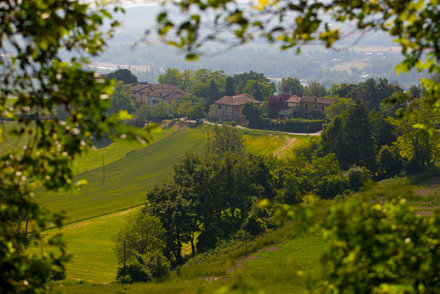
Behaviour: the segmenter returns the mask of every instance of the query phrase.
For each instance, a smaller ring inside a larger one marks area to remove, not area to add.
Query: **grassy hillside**
[[[258,250],[262,246],[271,244],[277,240],[285,240],[292,237],[293,227],[289,226],[248,243],[248,250],[253,250],[254,254],[244,255],[245,245],[240,243],[228,248],[221,250],[216,254],[196,259],[193,263],[185,266],[177,272],[172,273],[170,280],[164,283],[141,283],[130,285],[122,285],[114,283],[106,284],[80,283],[72,281],[65,281],[57,284],[57,288],[66,293],[162,293],[253,293],[260,291],[267,293],[303,293],[306,289],[307,284],[318,279],[320,266],[318,260],[325,245],[320,234],[313,234],[292,239],[285,242]]]
[[[137,293],[142,290],[151,293],[215,293],[219,289],[223,289],[224,293],[263,290],[267,293],[303,293],[307,283],[314,285],[320,271],[319,258],[326,244],[318,233],[295,238],[295,228],[289,225],[248,243],[248,250],[255,253],[246,256],[244,242],[238,242],[225,249],[219,250],[213,255],[199,256],[180,269],[178,273],[174,273],[170,281],[164,283],[123,286],[116,284],[104,285],[100,284],[115,281],[116,261],[112,251],[112,244],[110,236],[120,228],[121,224],[120,220],[122,213],[114,214],[67,226],[63,230],[68,241],[69,251],[75,254],[67,272],[68,278],[72,280],[79,279],[99,284],[97,285],[67,281],[57,285],[68,293],[117,293],[122,290],[126,293]],[[372,199],[383,201],[395,196],[405,198],[413,204],[419,214],[430,214],[440,207],[440,178],[424,175],[414,178],[395,178],[382,181],[369,187],[362,195]],[[84,244],[94,244],[89,246]]]
[[[103,283],[115,281],[116,273],[117,261],[112,249],[113,247],[112,236],[119,231],[123,223],[120,219],[124,216],[139,209],[140,207],[99,217],[89,220],[64,226],[62,230],[67,246],[68,253],[74,253],[72,258],[68,265],[66,273],[69,279],[89,281]]]
[[[135,150],[140,146],[130,143],[116,142],[104,148],[91,151],[77,162],[75,164],[78,170],[82,170],[96,167],[77,176],[78,179],[86,179],[88,183],[83,190],[75,194],[63,192],[56,193],[52,192],[48,193],[41,190],[37,194],[41,202],[53,211],[67,211],[67,222],[73,222],[90,218],[144,204],[146,191],[165,180],[170,179],[172,175],[172,168],[175,162],[186,153],[191,152],[196,153],[201,151],[206,142],[206,133],[210,127],[205,126],[193,129],[166,130],[157,136],[151,145],[143,149]],[[279,157],[286,157],[292,153],[292,148],[308,138],[297,136],[290,136],[279,134],[272,135],[267,132],[246,131],[246,146],[249,152],[267,155],[276,152]],[[114,161],[104,166],[105,179],[103,183],[102,154],[105,154],[105,162]]]
[[[76,194],[66,193],[50,193],[39,191],[38,196],[42,203],[53,211],[67,211],[67,221],[71,222],[98,216],[108,213],[140,205],[145,202],[146,191],[154,186],[171,177],[172,173],[172,167],[176,160],[187,152],[196,152],[201,150],[205,143],[205,138],[201,132],[193,129],[184,129],[172,133],[144,149],[132,151],[123,158],[105,166],[105,179],[103,183],[103,172],[101,167],[78,175],[77,179],[86,179],[88,183],[83,190]]]

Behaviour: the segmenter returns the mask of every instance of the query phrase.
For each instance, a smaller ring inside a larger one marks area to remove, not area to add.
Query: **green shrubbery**
[[[415,214],[413,209],[403,199],[382,205],[357,199],[348,201],[332,207],[328,216],[323,224],[330,246],[322,258],[324,268],[325,288],[325,293],[437,293],[440,286],[440,217],[438,213],[430,217],[426,217]]]

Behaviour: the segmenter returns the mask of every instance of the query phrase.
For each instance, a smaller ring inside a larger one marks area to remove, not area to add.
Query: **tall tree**
[[[234,80],[232,77],[228,76],[226,79],[225,95],[227,96],[231,96],[235,95],[235,91]]]
[[[245,149],[244,148],[244,141],[239,131],[235,128],[230,127],[226,126],[220,127],[217,126],[213,128],[212,132],[209,136],[208,141],[206,147],[208,152],[215,154],[236,153],[244,153]]]
[[[179,70],[175,68],[167,68],[165,72],[161,75],[159,76],[158,81],[161,84],[172,84],[176,86],[181,87],[184,91],[185,89],[184,88],[183,77]]]
[[[109,109],[109,113],[117,113],[122,110],[124,110],[128,112],[129,113],[133,113],[135,110],[133,102],[131,98],[131,87],[130,85],[126,85],[120,82],[115,85],[114,92],[110,98],[111,98],[111,105]]]
[[[394,118],[388,118],[388,121],[396,128],[397,140],[394,144],[398,149],[402,157],[409,160],[413,160],[422,166],[431,164],[440,158],[440,154],[438,149],[438,145],[440,141],[440,133],[436,127],[436,126],[440,120],[440,115],[432,110],[433,109],[421,101],[414,101],[414,102],[409,109],[399,111],[406,113],[402,117]]]
[[[352,98],[353,94],[352,91],[354,91],[356,87],[356,85],[354,84],[350,84],[342,83],[340,84],[333,84],[329,91],[329,94],[333,96],[337,96],[341,98]]]
[[[337,158],[343,167],[347,168],[354,165],[364,166],[371,170],[374,170],[375,158],[375,148],[372,133],[371,125],[364,108],[360,103],[356,103],[356,104],[340,115],[335,117],[328,127],[323,131],[322,136],[323,151],[326,153],[335,153]]]
[[[304,94],[306,96],[311,96],[322,97],[327,95],[327,92],[324,86],[322,85],[317,81],[313,81],[311,84],[305,87]]]
[[[261,101],[263,98],[267,98],[270,94],[271,96],[275,90],[272,85],[267,83],[261,82],[254,80],[248,80],[243,90],[243,93],[247,93],[254,97],[256,99]]]
[[[128,69],[119,69],[114,72],[108,74],[107,77],[107,78],[116,80],[122,82],[126,84],[129,84],[138,82],[138,80],[136,76]]]
[[[216,83],[212,78],[209,85],[208,92],[207,107],[212,104],[217,100],[221,98],[220,96],[221,96],[220,92]]]
[[[287,77],[289,78],[283,78],[280,83],[279,88],[280,92],[285,93],[291,94],[292,95],[296,95],[300,97],[302,97],[304,93],[304,88],[298,78]]]
[[[277,117],[280,111],[286,108],[287,108],[287,100],[292,96],[286,93],[284,93],[274,96],[269,96],[267,100],[268,101],[269,109],[269,116],[273,118]]]
[[[391,84],[387,79],[381,78],[376,80],[371,78],[363,82],[359,83],[355,89],[352,94],[354,99],[360,100],[368,111],[373,110],[377,111],[380,107],[380,104],[387,98],[391,97],[394,92],[401,93],[402,89],[397,85]]]
[[[262,73],[259,73],[252,71],[248,72],[239,74],[235,74],[232,78],[235,86],[235,92],[236,94],[240,94],[245,92],[245,89],[248,83],[248,81],[254,81],[266,84],[270,84],[270,80]]]

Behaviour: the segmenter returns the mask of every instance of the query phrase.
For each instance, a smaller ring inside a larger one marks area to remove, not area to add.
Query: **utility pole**
[[[247,255],[248,254],[247,245],[247,231],[245,228],[245,254]]]
[[[124,272],[126,268],[126,242],[124,239],[124,253],[123,251],[124,255]]]
[[[105,180],[105,161],[104,152],[102,155],[102,174],[103,172],[102,180],[102,184],[104,184]]]

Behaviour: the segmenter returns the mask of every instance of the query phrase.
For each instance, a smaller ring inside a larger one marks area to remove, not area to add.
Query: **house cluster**
[[[322,97],[308,96],[300,97],[295,95],[291,95],[291,97],[287,101],[287,107],[279,112],[279,116],[282,118],[289,117],[311,119],[323,119],[325,116],[324,110],[332,103],[332,99]]]
[[[142,102],[148,105],[154,106],[163,103],[169,105],[173,101],[180,103],[185,94],[180,88],[174,85],[170,84],[162,84],[140,83],[131,84],[132,90],[131,98],[136,102]]]
[[[168,84],[136,83],[132,85],[132,99],[138,102],[142,102],[148,105],[154,106],[163,103],[168,106],[173,100],[179,104],[185,95],[181,89],[174,85]],[[242,112],[243,106],[248,102],[260,105],[262,102],[257,100],[249,94],[240,94],[232,96],[225,96],[214,102],[210,107],[208,115],[208,120],[219,122],[234,121],[240,124],[244,124],[246,120]],[[324,118],[324,110],[331,104],[332,100],[328,98],[307,96],[301,97],[292,94],[287,101],[287,107],[279,112],[280,118],[293,117],[300,117],[308,119],[320,119]]]
[[[325,116],[324,110],[331,104],[332,99],[320,97],[309,97],[311,96],[300,97],[295,95],[291,95],[286,102],[287,102],[287,107],[279,112],[279,117],[282,118],[292,117],[296,118],[317,119],[323,119]],[[249,94],[239,94],[241,95],[229,96],[225,96],[218,100],[212,105],[210,106],[210,110],[207,117],[212,121],[222,122],[227,121],[234,121],[240,124],[245,123],[245,118],[242,112],[242,108],[247,102],[251,102],[255,104],[261,104],[262,102],[257,100]]]

